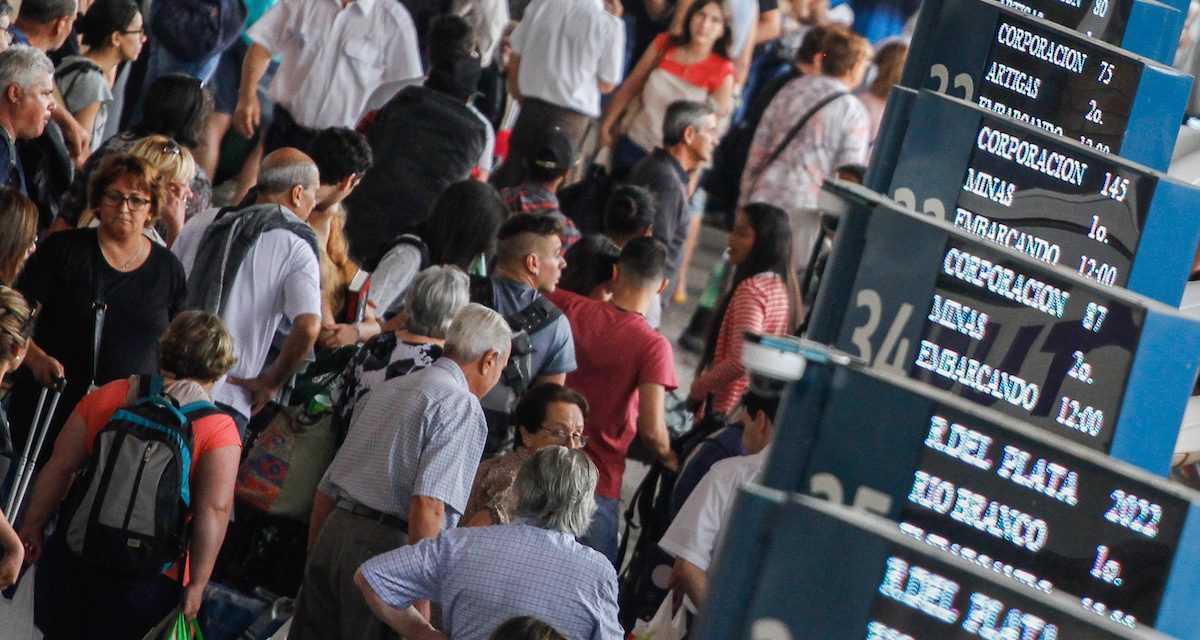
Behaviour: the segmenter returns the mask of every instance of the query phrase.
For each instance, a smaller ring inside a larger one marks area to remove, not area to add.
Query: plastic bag
[[[668,593],[655,614],[649,621],[638,621],[631,633],[632,640],[681,640],[687,634],[687,624],[686,607],[682,606],[676,611],[672,613],[673,603],[673,593]]]
[[[184,615],[181,609],[176,609],[169,614],[143,637],[143,640],[195,640],[205,640],[199,625],[195,620],[188,620]]]

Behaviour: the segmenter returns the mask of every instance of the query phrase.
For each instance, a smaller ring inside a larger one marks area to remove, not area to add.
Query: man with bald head
[[[311,352],[320,328],[321,304],[317,238],[306,221],[315,206],[319,179],[318,167],[305,153],[293,148],[282,148],[265,157],[259,169],[256,201],[248,206],[209,210],[194,217],[184,227],[172,250],[181,260],[188,275],[188,306],[218,313],[233,336],[236,362],[227,379],[217,383],[212,394],[217,403],[230,412],[243,430],[248,417],[273,397]],[[264,368],[274,335],[286,320],[290,329],[277,357]]]

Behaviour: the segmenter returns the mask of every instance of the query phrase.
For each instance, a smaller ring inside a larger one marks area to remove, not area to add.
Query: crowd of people
[[[736,424],[738,456],[697,475],[660,547],[676,559],[668,586],[692,613],[705,599],[707,575],[735,490],[763,468],[779,397],[752,380],[741,360],[746,332],[789,335],[802,329],[801,279],[829,244],[815,201],[824,177],[860,175],[907,48],[898,41],[879,48],[827,16],[819,0],[781,7],[773,0],[602,2],[595,0],[457,0],[435,9],[413,0],[156,0],[148,5],[127,0],[0,0],[0,24],[11,38],[0,54],[0,376],[8,389],[0,432],[0,496],[16,489],[22,451],[36,470],[23,511],[0,517],[0,588],[14,583],[33,564],[35,623],[48,640],[88,636],[138,640],[177,608],[190,620],[202,609],[231,522],[242,516],[241,490],[274,406],[330,434],[324,460],[307,459],[306,545],[290,638],[622,638],[619,586],[622,478],[635,439],[665,474],[687,466],[667,425],[679,382],[673,338],[659,331],[665,305],[687,301],[689,264],[704,217],[728,227],[727,274],[685,402]],[[720,183],[735,199],[707,207],[705,193]],[[572,215],[581,193],[598,216]],[[296,460],[269,460],[296,475]],[[732,181],[716,168],[736,166]]]

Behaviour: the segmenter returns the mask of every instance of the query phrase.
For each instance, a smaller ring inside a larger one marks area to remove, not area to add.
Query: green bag
[[[169,614],[157,625],[144,636],[143,640],[193,640],[205,640],[200,626],[196,620],[187,620],[181,609],[177,608]]]

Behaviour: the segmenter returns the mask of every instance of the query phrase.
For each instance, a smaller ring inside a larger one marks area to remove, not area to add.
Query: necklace
[[[141,256],[143,248],[143,243],[141,238],[139,236],[139,240],[137,248],[133,255],[119,267],[113,267],[120,271],[127,271],[134,262]],[[104,252],[104,248],[101,244],[101,251]]]

